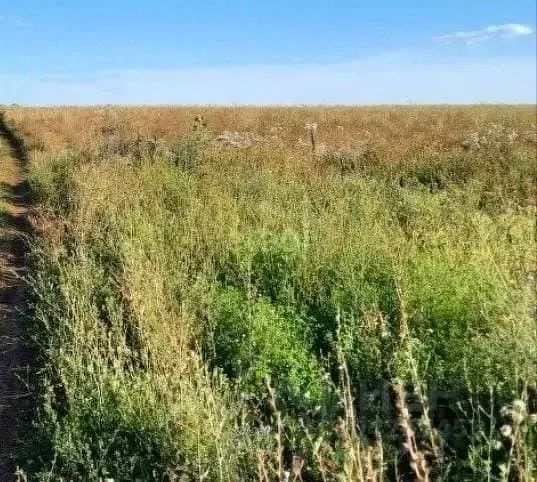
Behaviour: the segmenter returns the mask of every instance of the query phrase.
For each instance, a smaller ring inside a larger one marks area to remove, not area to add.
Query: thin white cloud
[[[531,35],[535,33],[534,29],[527,25],[512,23],[497,25],[491,25],[479,30],[471,31],[459,31],[435,37],[434,40],[441,42],[446,42],[451,43],[460,41],[469,45],[484,42],[496,38],[508,38]]]
[[[258,65],[212,68],[196,68],[153,70],[124,70],[104,71],[81,75],[9,74],[0,70],[0,103],[49,104],[247,104],[351,104],[468,103],[484,102],[501,103],[535,103],[536,67],[535,56],[503,57],[485,60],[471,59],[443,62],[434,59],[394,53],[348,63],[332,65],[300,65],[294,66]]]

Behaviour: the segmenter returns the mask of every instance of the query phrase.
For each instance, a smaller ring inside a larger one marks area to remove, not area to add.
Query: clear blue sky
[[[502,102],[535,103],[536,71],[536,0],[450,0],[392,1],[328,0],[324,1],[284,0],[261,1],[215,0],[77,0],[0,0],[0,103],[47,104],[140,103],[252,103],[256,104],[329,103],[367,104],[386,103],[445,103]]]

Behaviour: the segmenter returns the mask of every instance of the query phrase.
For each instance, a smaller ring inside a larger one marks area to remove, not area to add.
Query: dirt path
[[[28,398],[25,381],[27,377],[28,369],[27,358],[22,341],[22,330],[17,321],[17,314],[22,307],[24,286],[21,277],[24,273],[27,248],[27,231],[28,233],[26,190],[22,172],[25,159],[24,148],[6,127],[0,113],[0,482],[16,480],[15,472],[16,468],[11,460],[16,446],[17,434],[25,419],[23,415]]]

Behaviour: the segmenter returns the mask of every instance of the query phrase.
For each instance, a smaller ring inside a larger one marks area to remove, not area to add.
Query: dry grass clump
[[[34,388],[40,397],[39,415],[23,469],[44,479],[189,480],[531,480],[537,471],[536,392],[537,340],[535,330],[535,150],[527,131],[534,128],[535,107],[481,107],[335,108],[151,108],[15,109],[7,113],[32,145],[29,183],[40,210],[35,222],[43,234],[31,257],[32,328],[42,361]]]

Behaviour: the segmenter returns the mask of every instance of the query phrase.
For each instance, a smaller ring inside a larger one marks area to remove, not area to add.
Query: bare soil
[[[27,419],[24,415],[28,399],[27,380],[29,368],[19,313],[24,310],[24,285],[23,278],[25,273],[28,232],[26,188],[23,176],[24,159],[20,145],[13,141],[13,137],[0,118],[0,482],[17,480],[16,467],[13,459],[21,428]]]

